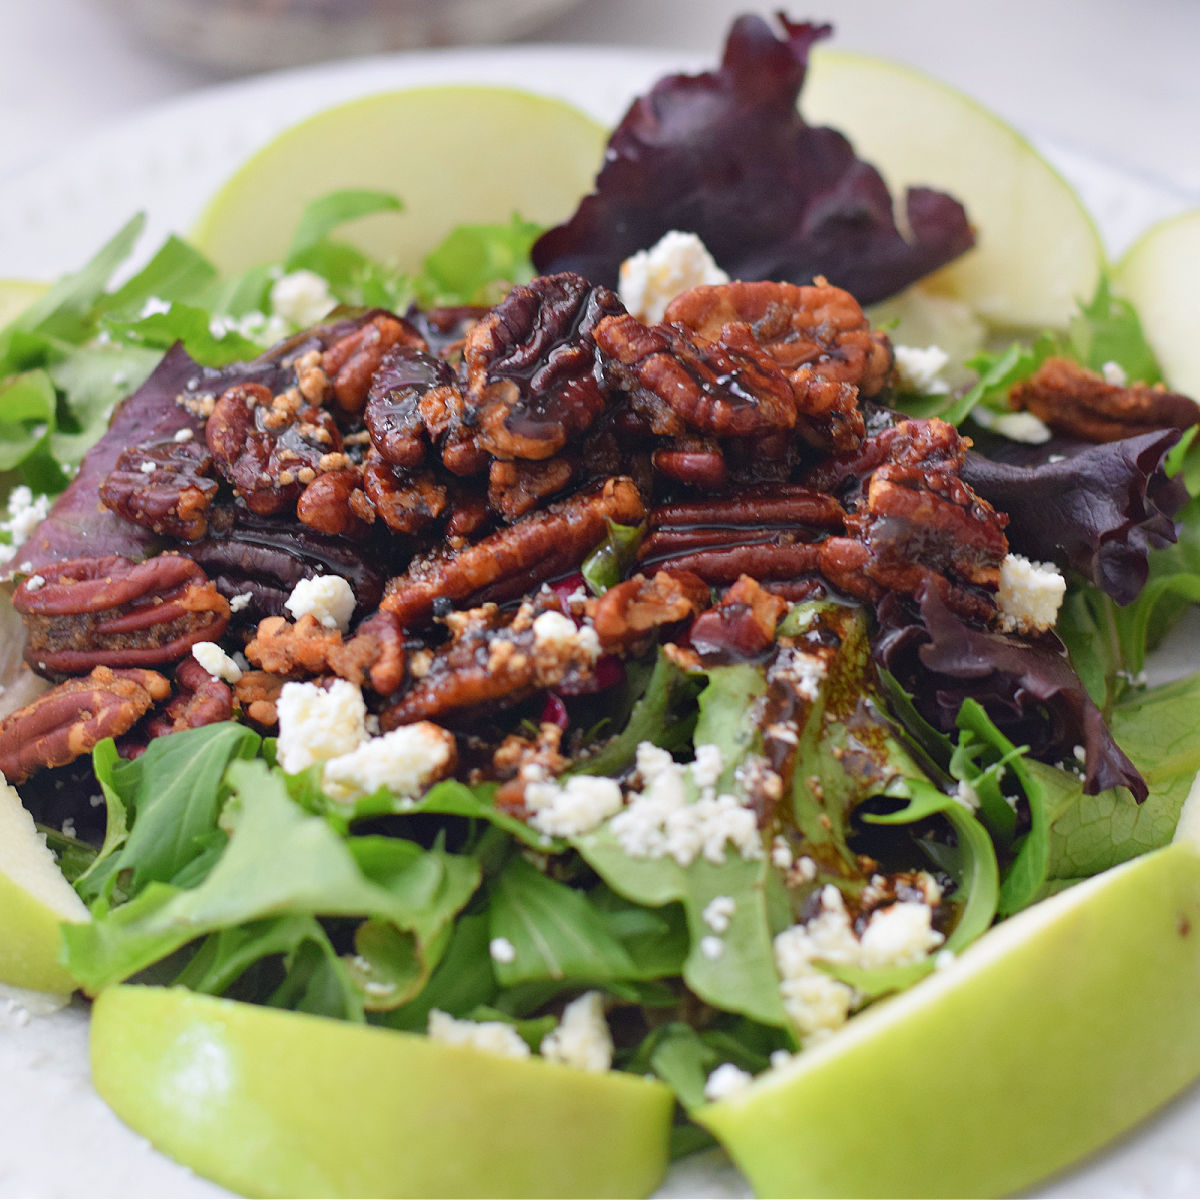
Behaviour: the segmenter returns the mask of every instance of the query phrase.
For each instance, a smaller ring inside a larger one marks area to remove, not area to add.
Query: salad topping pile
[[[931,190],[910,194],[902,237],[885,187],[838,133],[806,126],[795,107],[809,47],[826,29],[745,19],[736,24],[720,71],[666,80],[634,106],[614,136],[595,191],[566,224],[540,235],[520,222],[482,232],[501,266],[489,278],[397,277],[332,237],[340,221],[392,202],[350,192],[314,204],[284,270],[223,282],[181,241],[116,290],[106,290],[129,231],[1,334],[16,468],[52,508],[15,489],[8,524],[27,663],[48,686],[0,724],[0,769],[45,826],[93,921],[66,928],[66,964],[86,993],[139,978],[604,1071],[658,1075],[687,1111],[837,1030],[853,1012],[937,969],[1004,916],[1168,837],[1192,772],[1147,782],[1161,710],[1137,680],[1147,645],[1195,587],[1187,447],[1200,407],[1162,387],[1133,313],[1102,284],[1067,332],[979,355],[971,384],[944,383],[937,353],[896,344],[862,310],[958,254],[973,238],[960,204]],[[1084,845],[1069,835],[1100,811],[1127,836]],[[707,1137],[680,1117],[677,1152]],[[734,153],[743,190],[715,183]],[[288,336],[261,349],[281,319]]]

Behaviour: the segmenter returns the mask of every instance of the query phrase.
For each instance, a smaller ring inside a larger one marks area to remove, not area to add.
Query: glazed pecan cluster
[[[362,688],[382,729],[431,718],[464,731],[484,713],[525,712],[544,697],[586,694],[621,674],[620,660],[668,636],[692,655],[761,655],[787,598],[840,594],[867,602],[931,582],[956,613],[985,625],[994,614],[997,568],[1007,549],[1003,519],[960,478],[966,442],[941,422],[900,421],[864,401],[887,396],[891,348],[850,295],[827,284],[730,283],[683,292],[653,327],[628,314],[614,293],[567,272],[514,287],[496,308],[363,313],[296,336],[255,362],[218,371],[185,365],[176,351],[115,417],[113,427],[30,545],[33,560],[14,600],[29,627],[27,662],[58,684],[41,708],[0,727],[0,754],[21,773],[69,761],[111,734],[131,753],[159,734],[236,715],[269,729],[286,680],[343,678]],[[644,527],[636,564],[616,586],[590,600],[580,588],[579,568],[614,525]],[[349,582],[355,610],[345,627],[286,607],[300,581],[333,574]],[[555,757],[544,734],[519,753],[508,732],[491,749],[508,744],[514,762]],[[206,669],[198,644],[217,643],[232,669]],[[500,778],[516,778],[502,753],[492,766]],[[154,668],[152,683],[133,681],[131,668]],[[534,723],[561,729],[552,712]]]

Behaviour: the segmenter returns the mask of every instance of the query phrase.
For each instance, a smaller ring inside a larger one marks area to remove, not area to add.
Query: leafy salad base
[[[30,1020],[28,1006],[19,998],[0,998],[0,1111],[16,1162],[0,1161],[0,1193],[15,1194],[222,1196],[230,1194],[161,1157],[123,1126],[92,1091],[87,1072],[85,1010],[79,1005]],[[180,120],[192,140],[214,146],[224,137],[227,145],[196,165],[216,182],[255,144],[275,131],[271,122],[290,123],[314,105],[311,96],[320,95],[320,106],[379,87],[474,78],[482,62],[488,82],[527,82],[528,54],[499,52],[494,54],[444,55],[362,64],[360,69],[293,73],[270,82],[267,105],[247,120],[246,89],[227,89],[145,119],[119,134],[140,150],[127,159],[128,178],[104,194],[91,227],[52,204],[43,221],[61,232],[70,224],[81,249],[56,240],[54,255],[28,267],[42,276],[76,265],[134,208],[142,205],[183,227],[193,214],[194,197],[208,194],[208,183],[174,177],[161,200],[145,176],[153,174],[146,147],[164,144],[154,133],[154,121],[165,120],[178,133]],[[1185,1195],[1193,1192],[1200,1169],[1189,1134],[1200,1111],[1200,1091],[1193,1090],[1128,1142],[1037,1194],[1048,1196],[1154,1194]],[[616,60],[591,50],[557,62],[547,86],[605,119],[616,114],[630,91],[661,70],[661,57]],[[1173,208],[1177,199],[1090,162],[1076,181],[1118,248],[1131,232]],[[749,1196],[747,1184],[719,1152],[708,1152],[676,1164],[658,1196]],[[315,75],[340,78],[341,93],[314,86]],[[21,238],[20,221],[0,222],[10,237]],[[5,262],[21,270],[21,261],[0,242]],[[1178,668],[1179,657],[1166,649],[1157,658]],[[596,94],[594,83],[604,78],[604,95]],[[1060,164],[1074,176],[1069,155]],[[144,244],[156,245],[154,229]]]

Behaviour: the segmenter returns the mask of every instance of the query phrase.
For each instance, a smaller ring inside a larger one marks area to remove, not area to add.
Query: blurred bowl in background
[[[475,44],[516,39],[576,5],[580,0],[105,0],[112,14],[173,56],[204,67],[228,73],[246,73],[307,64],[330,59],[444,45]]]

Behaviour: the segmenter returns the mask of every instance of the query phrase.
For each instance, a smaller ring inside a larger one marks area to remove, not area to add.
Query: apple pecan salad
[[[796,103],[819,26],[739,20],[718,70],[663,80],[621,121],[592,194],[557,228],[497,227],[471,235],[521,247],[518,268],[461,286],[389,273],[333,236],[334,225],[365,212],[363,196],[322,203],[290,261],[220,289],[180,241],[119,287],[108,284],[127,235],[3,334],[29,423],[4,526],[25,675],[9,672],[19,703],[0,723],[0,772],[19,789],[95,919],[66,929],[64,963],[87,994],[136,978],[602,1070],[658,1075],[689,1110],[837,1031],[855,1011],[932,973],[1006,915],[1169,839],[1195,769],[1149,772],[1176,728],[1180,691],[1145,686],[1145,656],[1197,593],[1190,446],[1200,407],[1163,384],[1134,311],[1101,280],[1067,328],[1010,342],[982,336],[968,362],[901,339],[894,317],[865,312],[969,250],[975,235],[962,204],[929,188],[910,189],[899,221],[883,180],[836,131],[806,124]],[[677,1153],[708,1136],[680,1118]]]

